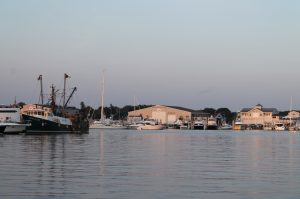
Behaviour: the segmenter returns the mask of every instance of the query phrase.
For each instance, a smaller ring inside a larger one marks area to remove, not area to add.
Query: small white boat
[[[217,130],[218,128],[218,126],[216,120],[212,115],[209,119],[208,117],[207,125],[206,129],[209,130]]]
[[[149,120],[145,121],[141,124],[143,125],[138,126],[137,129],[138,130],[163,130],[164,128],[164,126],[160,124],[158,124],[158,122],[152,120]]]
[[[89,127],[89,129],[126,129],[127,127],[121,124],[116,123],[112,123],[108,122],[109,123],[103,122],[97,120],[93,122],[92,122]]]
[[[205,126],[203,122],[204,121],[195,121],[193,125],[193,129],[196,130],[204,130]]]
[[[10,105],[9,106],[1,105],[0,108],[0,121],[2,126],[6,126],[4,133],[9,133],[7,134],[16,133],[21,133],[26,131],[26,127],[30,125],[22,123],[21,124],[21,119],[20,108],[15,107]]]
[[[31,125],[27,124],[19,123],[9,122],[5,122],[0,124],[6,126],[5,130],[4,131],[5,134],[12,134],[25,133],[26,131],[26,127]]]
[[[189,126],[184,124],[183,124],[179,126],[179,129],[182,130],[188,130],[189,128]]]
[[[233,126],[233,130],[246,130],[246,126],[247,125],[243,124],[243,122],[238,119],[234,122]]]
[[[233,127],[231,126],[233,125],[225,124],[221,126],[220,126],[219,130],[232,130]]]
[[[277,131],[282,131],[286,130],[286,129],[283,123],[276,123],[274,129]]]
[[[127,129],[136,130],[141,126],[143,126],[143,124],[141,123],[132,123],[134,124],[129,124],[127,127]]]

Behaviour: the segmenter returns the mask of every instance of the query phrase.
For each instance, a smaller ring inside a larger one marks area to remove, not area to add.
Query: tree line
[[[110,104],[110,106],[103,107],[105,118],[109,118],[113,120],[126,120],[128,115],[128,112],[141,109],[153,106],[154,105],[139,105],[135,106],[127,105],[123,107],[113,106],[115,105]],[[220,114],[225,118],[228,123],[232,122],[235,118],[237,113],[236,112],[232,112],[227,108],[221,108],[217,109],[211,108],[206,108],[202,110],[194,110],[196,111],[200,111],[205,113],[209,113],[211,115],[215,116],[219,114]],[[86,106],[83,101],[82,103],[81,101],[80,113],[84,115],[84,117],[91,119],[99,119],[101,116],[101,105],[99,108],[95,109],[89,106]]]

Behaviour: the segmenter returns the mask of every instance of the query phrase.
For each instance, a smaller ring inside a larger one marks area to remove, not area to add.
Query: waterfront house
[[[264,108],[261,104],[257,104],[255,107],[251,108],[245,108],[240,111],[240,119],[243,124],[248,125],[258,125],[269,126],[279,122],[279,113],[277,109],[275,108]]]

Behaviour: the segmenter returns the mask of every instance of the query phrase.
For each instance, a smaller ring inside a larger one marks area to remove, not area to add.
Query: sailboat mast
[[[135,116],[136,108],[136,100],[134,95],[134,114]]]
[[[290,119],[289,117],[290,121],[290,127],[291,125],[291,118],[292,104],[292,97],[291,95],[290,108]]]
[[[44,104],[43,101],[43,88],[42,75],[39,75],[38,79],[40,82],[40,92],[41,104],[43,105]]]
[[[103,123],[104,117],[104,90],[105,86],[104,88],[105,81],[104,76],[104,71],[103,69],[102,76],[102,84],[101,99],[101,118],[100,118]]]

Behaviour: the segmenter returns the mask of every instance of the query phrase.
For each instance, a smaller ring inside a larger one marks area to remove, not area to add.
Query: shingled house
[[[264,108],[261,104],[257,104],[255,107],[251,108],[245,108],[240,111],[240,115],[241,121],[243,124],[250,125],[254,124],[257,125],[261,125],[266,126],[274,124],[278,122],[279,122],[279,113],[277,109],[275,108]]]

